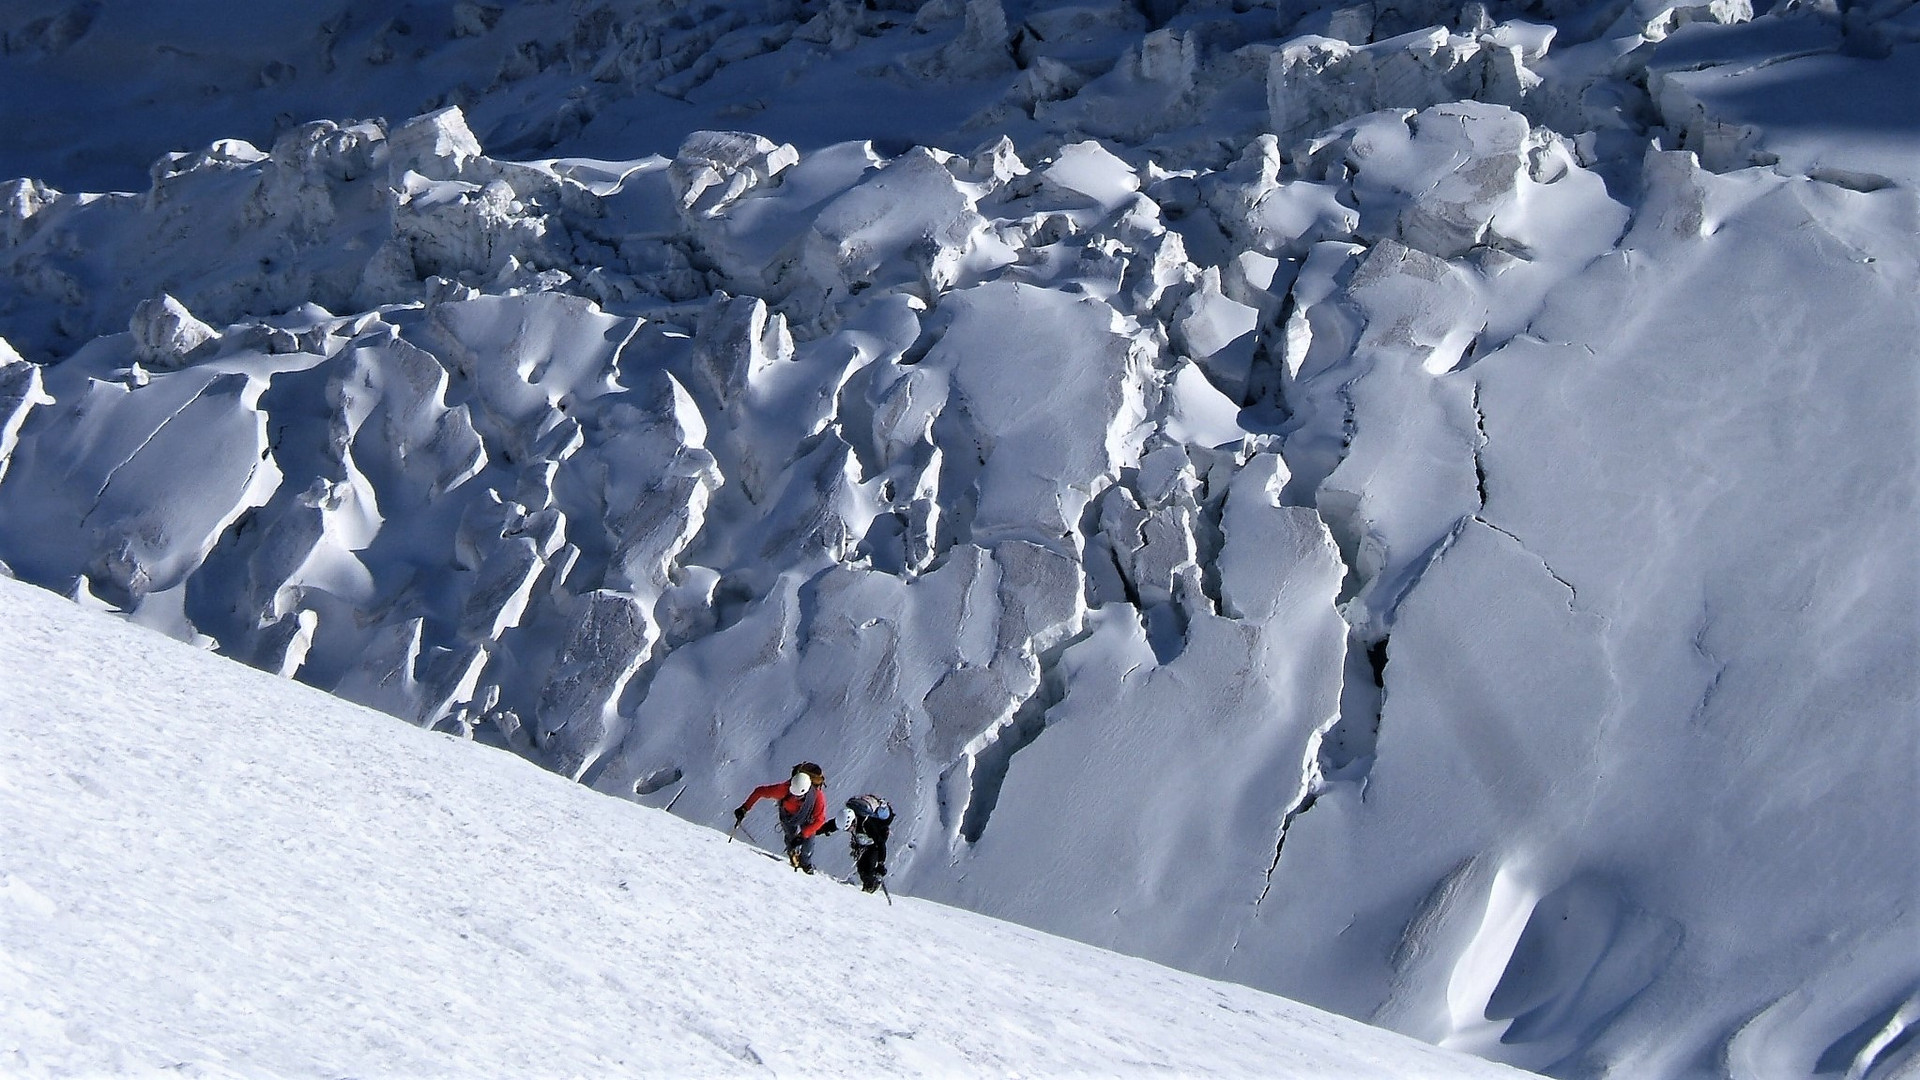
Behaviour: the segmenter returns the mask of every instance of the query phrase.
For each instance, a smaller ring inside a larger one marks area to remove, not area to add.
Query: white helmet
[[[854,830],[857,823],[855,810],[849,806],[843,811],[842,820],[842,825],[844,829],[850,832]]]
[[[796,797],[804,795],[812,788],[812,779],[806,772],[798,772],[792,778],[789,785],[789,792]]]

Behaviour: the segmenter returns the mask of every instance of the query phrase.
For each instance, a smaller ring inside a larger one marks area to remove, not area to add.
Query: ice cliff
[[[58,6],[5,31],[0,81],[128,100],[129,120],[12,136],[0,169],[50,173],[0,188],[0,555],[15,576],[422,725],[509,747],[585,784],[708,823],[795,759],[822,761],[835,791],[882,790],[902,809],[898,888],[1293,997],[1555,1076],[1890,1076],[1911,1065],[1918,952],[1915,480],[1919,132],[1897,106],[1920,86],[1920,7],[1896,3],[1305,4],[834,3],[453,6],[375,21],[370,4],[262,5],[276,50],[170,15]],[[189,90],[173,42],[190,40],[217,103],[179,123],[203,148],[160,156],[135,194],[61,190],[126,158]],[[142,41],[145,68],[100,67]]]

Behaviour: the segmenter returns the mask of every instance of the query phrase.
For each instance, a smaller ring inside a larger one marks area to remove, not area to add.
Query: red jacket
[[[827,822],[827,814],[823,789],[819,786],[811,787],[806,794],[797,797],[791,794],[788,781],[755,787],[742,806],[743,811],[749,809],[760,799],[777,800],[783,822],[799,818],[802,822],[798,833],[803,839],[814,837]]]

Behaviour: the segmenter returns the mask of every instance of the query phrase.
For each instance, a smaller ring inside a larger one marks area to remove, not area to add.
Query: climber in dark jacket
[[[845,805],[843,827],[849,836],[850,848],[863,891],[872,892],[881,887],[886,871],[886,849],[893,813],[887,801],[879,796],[869,794],[850,798]]]
[[[805,761],[795,766],[788,781],[756,787],[734,812],[736,827],[756,802],[763,799],[776,800],[788,860],[794,868],[810,874],[814,872],[812,850],[814,836],[835,832],[835,824],[829,819],[826,808],[824,778],[819,766]]]

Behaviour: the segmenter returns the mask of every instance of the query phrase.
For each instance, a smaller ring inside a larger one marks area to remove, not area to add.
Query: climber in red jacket
[[[823,773],[818,765],[803,761],[794,767],[789,781],[756,787],[744,803],[734,810],[735,824],[739,825],[753,805],[762,798],[776,800],[788,860],[794,868],[810,874],[814,872],[812,852],[814,836],[834,833],[836,825],[827,815]]]

